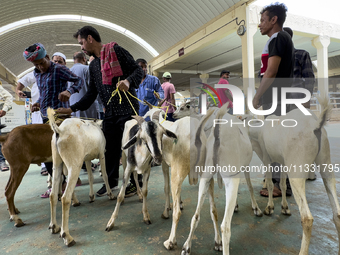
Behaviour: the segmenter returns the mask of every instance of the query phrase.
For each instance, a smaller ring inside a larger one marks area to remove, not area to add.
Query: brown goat
[[[53,132],[48,124],[33,124],[31,125],[25,125],[14,128],[9,134],[0,136],[0,141],[2,144],[2,152],[10,166],[10,177],[5,189],[5,194],[8,206],[10,216],[10,220],[15,222],[14,226],[19,227],[25,225],[22,220],[18,216],[19,210],[14,206],[14,199],[15,193],[21,182],[23,177],[31,164],[39,164],[43,162],[52,162],[51,141]]]

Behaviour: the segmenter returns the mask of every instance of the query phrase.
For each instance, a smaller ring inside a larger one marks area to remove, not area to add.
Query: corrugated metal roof
[[[113,1],[107,0],[98,1],[80,0],[69,1],[65,0],[54,1],[50,0],[39,1],[33,0],[1,0],[0,17],[0,27],[20,20],[39,16],[52,15],[82,15],[105,20],[126,28],[143,39],[159,52],[163,52],[193,32],[197,29],[234,5],[239,2],[248,2],[244,0],[218,0],[214,1],[198,0],[188,0],[184,1],[176,0],[169,1],[165,0],[152,1],[118,0]],[[87,24],[83,22],[58,21],[31,25],[16,29],[0,36],[0,61],[16,75],[29,68],[30,64],[25,62],[22,56],[23,49],[36,42],[42,42],[50,54],[57,50],[66,54],[67,58],[72,58],[75,48],[58,48],[54,44],[77,43],[72,36],[77,29]],[[148,60],[152,58],[151,54],[131,39],[119,33],[103,27],[95,25],[101,35],[103,42],[116,41],[129,51],[136,58],[142,57]]]

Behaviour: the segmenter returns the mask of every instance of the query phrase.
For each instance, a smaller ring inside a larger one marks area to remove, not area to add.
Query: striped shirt
[[[69,108],[69,102],[63,102],[59,101],[58,97],[60,93],[66,90],[73,94],[79,92],[82,87],[84,83],[83,79],[79,77],[74,74],[65,66],[57,64],[51,62],[51,65],[46,73],[40,73],[36,68],[34,73],[39,90],[40,96],[37,102],[40,104],[40,110],[43,116],[47,116],[46,112],[48,107],[55,109],[60,107]],[[67,89],[67,81],[74,83]]]

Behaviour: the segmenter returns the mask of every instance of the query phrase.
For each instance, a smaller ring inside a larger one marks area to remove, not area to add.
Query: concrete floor
[[[190,186],[186,179],[183,184],[182,195],[184,206],[177,233],[178,246],[174,251],[167,251],[162,244],[169,236],[171,225],[171,219],[165,220],[160,217],[164,207],[163,176],[160,166],[152,169],[149,185],[148,206],[152,224],[147,226],[142,219],[142,205],[138,200],[138,196],[127,198],[122,206],[114,228],[111,232],[105,232],[106,225],[114,209],[116,201],[111,201],[106,197],[96,198],[95,203],[88,203],[89,186],[87,184],[87,174],[82,173],[80,177],[84,185],[76,188],[77,196],[82,205],[78,207],[70,209],[70,232],[77,244],[70,248],[65,247],[59,235],[52,235],[48,229],[50,218],[49,199],[41,199],[39,195],[46,191],[46,177],[40,176],[40,167],[32,164],[18,190],[15,199],[16,207],[21,211],[20,216],[26,225],[20,228],[15,228],[13,223],[9,221],[6,201],[2,190],[0,196],[0,254],[176,254],[180,254],[181,249],[189,233],[190,222],[196,207],[198,186]],[[300,247],[302,231],[298,209],[293,197],[288,197],[288,201],[292,216],[285,216],[280,213],[280,198],[275,198],[275,213],[271,216],[255,217],[252,212],[249,195],[245,181],[241,180],[238,199],[239,207],[239,212],[234,214],[232,221],[230,253],[239,255],[262,254],[298,254]],[[319,174],[318,179],[313,182],[307,181],[307,197],[314,221],[309,254],[338,254],[338,238],[332,219],[332,215],[329,202],[322,181]],[[192,254],[222,254],[213,250],[214,244],[214,233],[209,212],[209,204],[207,199],[192,245]],[[332,152],[332,163],[340,163],[340,124],[329,124],[327,128]],[[253,178],[252,182],[257,200],[262,211],[266,207],[267,199],[260,196],[262,178]],[[215,196],[220,224],[224,213],[224,191],[220,189],[215,185]],[[0,186],[3,191],[9,177],[9,172],[0,172]],[[102,185],[101,177],[96,171],[94,188],[96,192]],[[57,211],[59,225],[61,222],[61,204],[59,201]],[[259,164],[259,159],[255,155],[251,164]],[[340,191],[340,180],[337,178],[337,190]]]

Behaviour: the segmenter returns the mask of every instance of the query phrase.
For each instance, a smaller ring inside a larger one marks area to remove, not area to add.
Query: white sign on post
[[[9,132],[13,129],[18,126],[24,125],[26,124],[25,117],[25,109],[24,105],[17,105],[16,103],[12,103],[12,108],[11,110],[7,112],[5,116],[1,117],[1,124],[5,124],[7,126],[0,131],[3,133]]]

